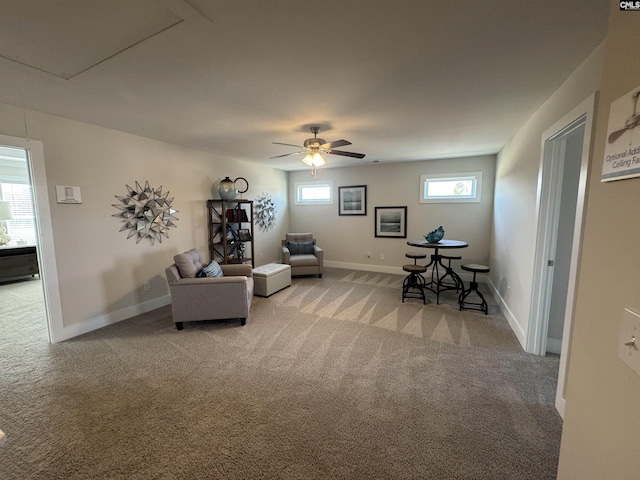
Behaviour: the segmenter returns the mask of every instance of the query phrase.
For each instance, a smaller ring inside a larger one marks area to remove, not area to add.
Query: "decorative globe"
[[[436,229],[424,235],[425,240],[429,243],[436,243],[440,241],[444,236],[444,230],[442,226],[441,226]]]

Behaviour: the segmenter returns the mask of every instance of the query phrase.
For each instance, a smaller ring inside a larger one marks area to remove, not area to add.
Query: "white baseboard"
[[[367,264],[362,264],[343,262],[328,261],[324,260],[324,265],[328,267],[340,268],[354,270],[374,272],[380,273],[397,274],[402,275],[407,273],[402,270],[402,267],[392,266],[373,265]]]
[[[561,354],[562,346],[562,339],[547,338],[546,349],[547,353],[559,354],[557,355]]]
[[[340,268],[353,270],[403,275],[407,275],[407,272],[404,271],[401,266],[390,266],[376,265],[352,263],[344,262],[328,261],[324,260],[324,265],[328,267]],[[456,271],[467,286],[473,277],[472,273],[462,272],[461,273],[457,268]],[[476,279],[478,283],[488,283],[488,277],[484,275],[478,275]],[[432,273],[429,269],[425,275],[429,275]]]
[[[558,394],[556,397],[556,404],[555,402],[556,409],[563,420],[565,419],[566,402],[566,398],[558,398]]]
[[[488,277],[486,282],[490,289],[494,297],[500,306],[501,310],[508,322],[511,328],[522,347],[526,352],[526,336],[523,329],[503,298],[502,298],[492,281]]]
[[[168,293],[167,295],[138,304],[127,307],[123,309],[93,317],[87,321],[80,324],[65,326],[62,333],[53,340],[56,342],[63,341],[92,331],[118,322],[156,309],[162,307],[171,303],[171,297]]]

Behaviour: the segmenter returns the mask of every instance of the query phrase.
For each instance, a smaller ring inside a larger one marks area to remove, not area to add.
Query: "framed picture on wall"
[[[238,234],[240,242],[244,242],[251,241],[252,238],[249,229],[238,229]]]
[[[56,189],[57,203],[74,204],[82,204],[81,195],[81,190],[80,186],[68,186],[56,185]]]
[[[339,191],[339,216],[356,215],[367,215],[366,202],[366,193],[367,185],[359,185],[357,186],[344,186],[338,187]]]
[[[375,237],[407,238],[407,206],[398,206],[386,207],[375,207]]]

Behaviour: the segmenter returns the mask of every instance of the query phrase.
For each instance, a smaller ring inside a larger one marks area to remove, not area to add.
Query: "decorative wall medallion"
[[[120,231],[129,230],[127,238],[136,237],[136,243],[145,238],[150,239],[152,246],[156,239],[161,243],[163,235],[168,238],[168,228],[177,227],[173,222],[178,220],[174,215],[177,211],[170,206],[175,198],[168,198],[169,192],[162,194],[162,187],[155,189],[150,187],[147,180],[143,189],[136,180],[135,189],[127,185],[128,197],[114,196],[123,203],[111,205],[121,211],[111,216],[121,218],[124,223]]]
[[[276,218],[276,207],[270,195],[265,192],[257,197],[254,202],[254,214],[257,225],[261,231],[267,231],[275,226]]]

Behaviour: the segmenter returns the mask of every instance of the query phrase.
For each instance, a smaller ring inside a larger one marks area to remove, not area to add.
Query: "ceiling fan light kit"
[[[340,147],[352,144],[345,140],[339,140],[332,142],[326,142],[324,139],[316,137],[320,130],[320,126],[311,126],[310,130],[314,137],[305,140],[302,146],[278,142],[272,142],[273,144],[289,146],[305,149],[300,151],[276,156],[269,158],[277,158],[286,156],[307,153],[302,162],[311,167],[314,180],[316,177],[316,168],[326,165],[326,162],[320,153],[339,155],[361,159],[365,157],[365,154],[335,150],[336,147]]]
[[[312,154],[310,153],[305,156],[302,160],[302,162],[311,167],[311,173],[314,179],[316,179],[316,168],[326,164],[326,162],[322,156],[316,151]]]
[[[326,164],[326,162],[322,156],[317,152],[316,152],[312,154],[311,153],[306,155],[301,161],[311,167],[317,167],[322,166]]]

